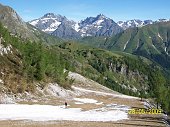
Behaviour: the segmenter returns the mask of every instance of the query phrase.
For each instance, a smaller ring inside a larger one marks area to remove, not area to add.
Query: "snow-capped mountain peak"
[[[53,13],[49,13],[45,14],[42,18],[58,18],[56,17],[58,16]]]
[[[102,19],[106,19],[108,18],[104,15],[102,14],[98,14],[100,15],[97,15],[96,19],[100,19],[98,20]]]
[[[66,17],[58,14],[57,15],[53,13],[49,13],[45,14],[42,18],[41,16],[41,19],[52,19],[62,22],[63,20],[66,21],[68,20]]]
[[[116,23],[125,30],[126,29],[136,27],[141,27],[145,25],[151,24],[154,22],[151,20],[144,20],[144,21],[137,19],[132,19],[134,20],[120,21]]]
[[[83,20],[79,23],[80,27],[79,29],[80,29],[81,36],[112,36],[110,35],[115,34],[121,31],[122,30],[121,27],[118,26],[112,19],[108,18],[104,15],[102,14],[100,14],[95,17],[89,17],[84,20]]]
[[[151,20],[142,20],[144,21],[137,19],[133,19],[135,20],[120,21],[117,22],[117,24],[125,30],[126,29],[136,27],[140,27],[151,24],[161,22],[165,22],[170,21],[169,19],[159,19],[155,21]]]
[[[66,22],[67,20],[68,19],[64,16],[58,15],[53,14],[55,13],[48,13],[43,16],[41,18],[30,21],[29,23],[34,26],[47,33],[51,33],[57,29],[59,25],[63,22]]]
[[[166,22],[170,21],[170,19],[158,19],[158,20],[154,22]]]
[[[68,33],[70,37],[74,36],[70,33],[76,33],[77,39],[78,35],[85,36],[110,36],[113,34],[119,33],[123,29],[115,23],[112,19],[108,18],[104,15],[102,14],[100,14],[95,17],[89,17],[79,22],[75,22],[71,20],[68,20],[65,16],[57,15],[53,14],[55,13],[47,13],[42,17],[38,19],[34,20],[30,22],[28,22],[38,28],[47,33],[53,34],[54,35],[63,37],[62,33],[67,31],[67,32],[66,36]],[[62,30],[63,32],[61,32]]]

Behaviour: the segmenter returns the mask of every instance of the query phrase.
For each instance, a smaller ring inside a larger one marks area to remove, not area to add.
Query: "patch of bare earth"
[[[126,120],[114,122],[84,122],[66,121],[59,121],[41,122],[35,122],[25,121],[27,122],[19,121],[0,121],[0,126],[3,127],[166,127],[165,124],[161,123],[163,122],[159,120],[161,118],[157,117],[153,118],[154,117],[145,116],[145,117],[140,116],[136,116],[136,117],[133,118],[133,116],[130,120]]]

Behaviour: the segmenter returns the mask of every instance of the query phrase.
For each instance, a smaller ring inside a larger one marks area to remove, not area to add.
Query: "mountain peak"
[[[53,13],[48,13],[44,15],[43,18],[56,18],[57,16]]]
[[[98,19],[104,19],[108,17],[104,16],[106,15],[101,14],[97,15],[96,19],[97,18]]]

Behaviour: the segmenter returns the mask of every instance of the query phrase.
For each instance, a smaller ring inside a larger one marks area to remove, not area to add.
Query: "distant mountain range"
[[[76,22],[72,20],[68,20],[65,16],[57,15],[56,15],[52,13],[47,13],[42,17],[38,19],[33,20],[29,22],[32,25],[47,33],[63,38],[68,39],[75,39],[86,36],[111,36],[112,34],[116,34],[122,31],[124,30],[116,23],[111,19],[101,14],[96,16],[97,17],[89,17],[84,20],[80,21],[81,22]]]
[[[29,23],[39,29],[49,34],[57,36],[61,38],[68,39],[76,39],[87,36],[97,36],[95,37],[102,36],[110,36],[115,35],[129,28],[140,27],[150,24],[161,22],[170,21],[165,19],[160,19],[156,21],[148,20],[144,20],[144,21],[136,19],[132,20],[115,22],[110,18],[107,17],[102,14],[100,14],[95,17],[88,17],[85,19],[79,22],[76,22],[72,20],[67,19],[65,16],[57,15],[56,15],[53,13],[48,13],[46,14],[40,18],[30,21]]]
[[[161,22],[165,22],[170,21],[170,20],[164,19],[158,19],[157,21],[149,20],[145,20],[143,21],[138,19],[134,19],[132,20],[122,21],[118,21],[117,24],[125,30],[129,28],[140,27],[147,25],[156,23]]]

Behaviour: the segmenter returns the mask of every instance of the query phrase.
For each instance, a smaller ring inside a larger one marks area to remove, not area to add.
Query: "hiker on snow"
[[[65,102],[65,108],[67,108],[67,102]]]

